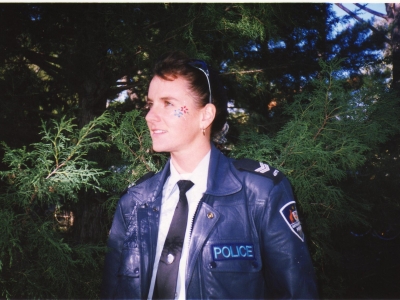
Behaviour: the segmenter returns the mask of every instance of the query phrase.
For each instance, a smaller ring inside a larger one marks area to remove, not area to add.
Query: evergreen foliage
[[[65,117],[42,124],[40,133],[41,141],[30,146],[17,149],[12,149],[3,143],[5,152],[3,163],[8,166],[8,170],[0,172],[4,185],[0,193],[1,215],[0,228],[0,291],[2,296],[8,298],[98,298],[102,271],[102,261],[105,251],[106,233],[109,229],[116,204],[123,190],[149,171],[157,172],[165,161],[166,155],[152,153],[150,137],[145,120],[140,111],[134,110],[123,113],[111,110],[92,121],[81,129],[77,128],[73,118],[69,119]],[[74,224],[70,223],[74,205],[84,201],[81,193],[86,190],[98,194],[105,195],[102,205],[108,213],[104,224],[94,224],[104,227],[103,242],[99,244],[77,243],[70,231]],[[102,161],[98,165],[95,160]]]
[[[247,109],[250,113],[232,117],[230,135],[232,157],[246,157],[268,162],[286,173],[292,183],[301,210],[321,285],[327,298],[335,296],[341,273],[331,272],[338,260],[337,249],[330,240],[333,233],[353,223],[370,221],[378,204],[383,208],[389,202],[398,207],[399,154],[399,139],[388,140],[398,129],[398,99],[386,89],[386,81],[393,72],[382,71],[378,51],[385,46],[381,37],[369,34],[365,26],[357,25],[335,35],[333,26],[338,22],[328,3],[99,3],[88,4],[26,3],[0,5],[0,55],[1,59],[0,72],[0,141],[4,141],[0,154],[2,158],[0,192],[0,290],[3,298],[97,298],[104,246],[117,200],[125,189],[148,171],[158,171],[164,163],[167,156],[151,152],[149,135],[140,109],[143,105],[153,61],[161,54],[172,49],[181,49],[193,57],[205,59],[218,70],[236,107]],[[329,64],[323,63],[334,57],[347,57],[340,65],[364,79],[356,86],[338,73],[339,61]],[[129,91],[124,108],[111,105],[105,115],[106,103],[122,90]],[[378,64],[381,79],[360,75],[366,68]],[[74,212],[75,225],[65,225],[65,213]],[[42,124],[40,135],[36,129],[40,122],[55,117],[59,120]],[[312,86],[307,83],[318,75]],[[116,81],[126,77],[126,83]],[[68,119],[72,115],[78,119]]]
[[[165,154],[152,152],[152,143],[146,122],[140,110],[134,110],[123,113],[115,111],[110,114],[110,119],[113,125],[110,127],[109,136],[110,142],[112,146],[112,153],[113,157],[110,162],[113,164],[109,168],[110,174],[101,180],[102,187],[108,191],[108,195],[107,201],[103,204],[109,214],[110,218],[114,215],[116,203],[125,189],[133,184],[141,177],[149,172],[158,172],[164,164],[167,157]]]
[[[100,281],[98,274],[102,272],[100,263],[104,250],[104,245],[76,244],[69,241],[61,222],[57,218],[66,206],[79,200],[78,193],[81,189],[90,189],[100,193],[103,189],[99,185],[99,180],[107,172],[97,168],[95,164],[87,159],[88,151],[107,145],[100,136],[104,131],[103,127],[111,123],[106,114],[90,122],[79,131],[71,119],[61,118],[58,122],[54,121],[49,124],[42,123],[41,142],[33,144],[29,148],[12,149],[3,143],[5,150],[3,162],[8,166],[8,170],[0,173],[6,184],[2,189],[0,195],[1,216],[0,223],[0,291],[3,298],[96,298],[98,294],[97,288]]]
[[[377,150],[377,146],[386,141],[394,134],[399,132],[398,114],[399,100],[386,90],[382,89],[382,84],[368,84],[357,90],[348,90],[339,72],[340,61],[336,60],[330,63],[320,62],[321,70],[319,77],[313,81],[310,90],[298,95],[293,103],[287,106],[285,111],[291,118],[280,131],[272,135],[257,132],[257,128],[245,127],[231,153],[235,157],[248,157],[267,162],[284,172],[292,183],[295,195],[299,204],[313,257],[324,295],[338,295],[335,289],[340,282],[329,280],[331,269],[337,267],[339,257],[332,242],[333,234],[339,229],[346,229],[367,222],[365,216],[369,208],[373,206],[373,200],[365,197],[352,198],[344,191],[343,182],[350,177],[355,177],[362,169],[366,162]]]
[[[118,112],[118,106],[114,105],[108,112],[95,119],[81,129],[76,126],[73,119],[62,118],[42,124],[40,135],[42,140],[27,147],[12,149],[3,143],[5,154],[2,162],[9,168],[0,172],[3,182],[0,198],[1,209],[0,214],[0,287],[3,298],[98,298],[106,237],[117,202],[123,190],[149,171],[158,172],[165,162],[167,155],[152,152],[150,136],[141,110]],[[267,162],[284,172],[292,183],[299,206],[317,272],[324,295],[339,295],[335,290],[341,284],[340,277],[333,282],[331,276],[336,264],[340,264],[340,257],[331,238],[340,229],[366,222],[365,215],[374,204],[369,197],[351,197],[345,182],[352,178],[356,178],[366,165],[366,161],[374,156],[380,145],[398,131],[398,99],[385,89],[385,85],[365,76],[363,85],[357,89],[350,88],[339,71],[341,61],[325,62],[321,60],[319,76],[283,110],[289,119],[278,131],[267,132],[259,116],[242,117],[233,128],[241,132],[229,155],[239,158],[245,157]],[[103,197],[102,206],[107,213],[105,224],[99,225],[105,239],[99,244],[77,243],[70,233],[71,225],[66,227],[62,220],[74,205],[83,202],[82,192],[86,190]]]

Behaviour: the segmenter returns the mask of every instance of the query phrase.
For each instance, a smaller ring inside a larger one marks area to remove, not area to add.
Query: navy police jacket
[[[293,195],[289,182],[280,172],[265,164],[250,160],[233,160],[226,157],[212,145],[207,189],[198,207],[193,224],[186,273],[186,299],[314,299],[318,297],[313,267],[298,217]],[[169,175],[169,161],[163,170],[129,189],[118,202],[108,241],[109,251],[106,255],[101,298],[106,299],[147,299],[155,256],[163,185]]]

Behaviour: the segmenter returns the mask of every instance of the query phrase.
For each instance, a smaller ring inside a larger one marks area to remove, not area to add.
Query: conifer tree
[[[79,130],[72,119],[61,118],[60,120],[42,124],[41,141],[30,146],[13,150],[3,143],[5,150],[3,161],[9,169],[0,173],[4,182],[0,194],[0,293],[3,298],[96,298],[98,294],[97,288],[100,281],[98,274],[101,273],[101,260],[105,245],[78,244],[70,242],[66,231],[73,223],[72,215],[63,213],[66,207],[79,200],[78,194],[81,189],[91,189],[98,193],[103,190],[99,185],[99,179],[107,173],[97,167],[93,161],[89,161],[86,157],[90,150],[108,145],[100,136],[104,131],[103,127],[111,123],[107,115],[102,115]]]
[[[242,126],[238,144],[233,146],[231,155],[235,157],[250,157],[257,160],[268,162],[285,173],[293,186],[295,196],[299,204],[299,208],[322,289],[322,295],[326,297],[338,296],[341,284],[340,275],[335,278],[331,275],[340,263],[338,249],[334,244],[333,235],[369,221],[365,217],[374,200],[367,197],[352,198],[344,189],[343,184],[347,179],[356,177],[362,170],[367,160],[375,154],[379,145],[399,131],[398,114],[398,99],[381,84],[367,84],[357,90],[348,90],[345,79],[339,73],[340,61],[336,60],[330,63],[320,62],[321,69],[320,76],[314,80],[309,90],[297,96],[294,102],[284,109],[291,119],[275,134],[259,133],[258,126]]]
[[[112,164],[109,175],[101,179],[101,186],[108,191],[108,195],[107,200],[104,205],[111,219],[114,213],[116,204],[121,195],[128,187],[133,185],[137,180],[147,173],[159,171],[164,164],[167,157],[164,153],[156,153],[152,151],[152,143],[146,122],[140,110],[134,110],[123,112],[114,109],[110,114],[110,118],[112,125],[109,130],[109,135],[111,151],[107,153],[111,156],[105,160]],[[104,154],[102,158],[104,164]]]
[[[145,120],[140,110],[134,110],[123,113],[111,109],[82,128],[78,128],[74,119],[61,118],[41,125],[41,141],[15,150],[2,143],[5,153],[3,162],[9,169],[0,172],[3,182],[0,192],[0,294],[6,298],[78,298],[97,299],[99,294],[102,270],[102,262],[106,250],[105,243],[117,201],[124,190],[144,174],[151,171],[157,172],[165,160],[165,155],[152,153],[151,148],[151,141]],[[78,243],[73,235],[74,223],[78,205],[86,200],[82,196],[82,191],[87,191],[105,200],[101,203],[104,213],[101,224],[96,223],[91,225],[100,228],[103,243]]]

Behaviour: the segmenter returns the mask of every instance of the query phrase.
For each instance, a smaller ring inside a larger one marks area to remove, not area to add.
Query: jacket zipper
[[[204,196],[198,203],[194,214],[191,221],[190,231],[189,232],[188,247],[190,247],[191,237],[192,237],[192,233],[194,225],[194,222],[198,214],[200,206],[203,201]]]

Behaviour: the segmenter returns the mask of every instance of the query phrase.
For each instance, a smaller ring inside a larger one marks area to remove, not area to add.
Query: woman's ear
[[[215,118],[216,112],[216,108],[214,104],[208,103],[203,108],[202,118],[201,123],[201,128],[207,129],[212,123]]]

